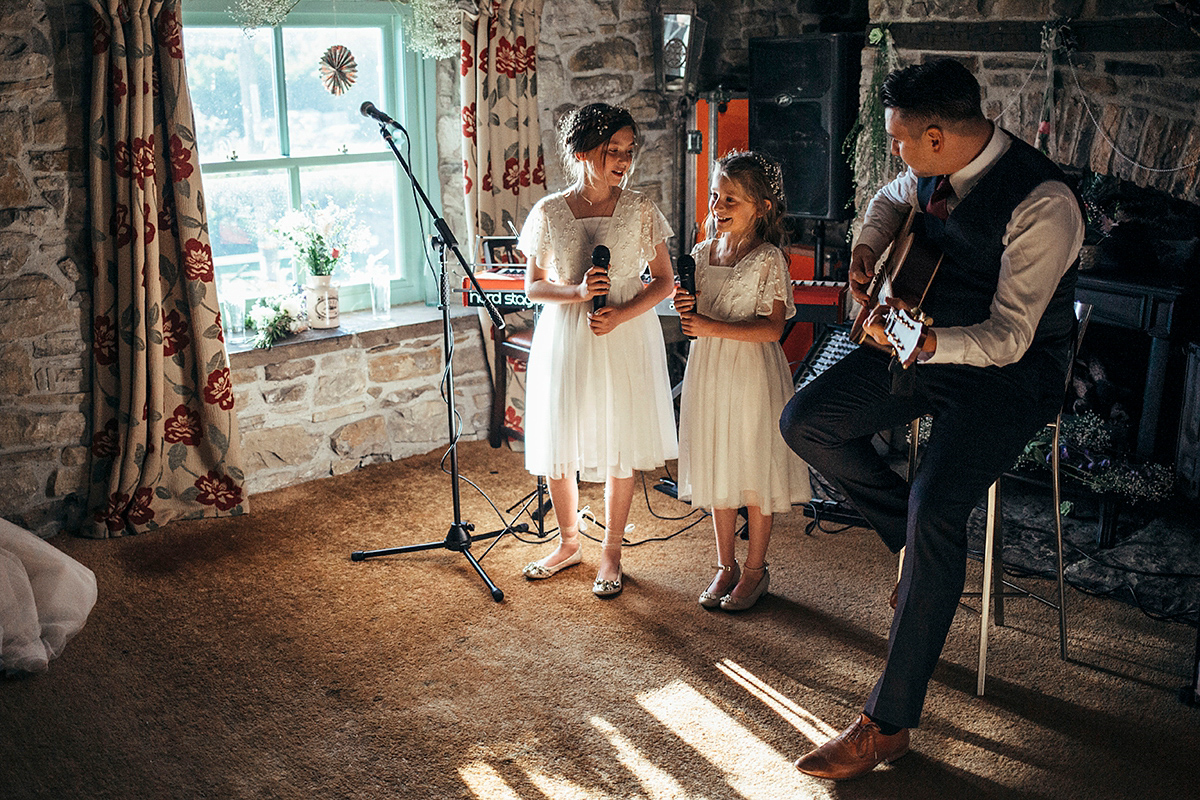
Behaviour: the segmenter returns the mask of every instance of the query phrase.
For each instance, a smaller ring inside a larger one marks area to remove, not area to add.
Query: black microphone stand
[[[496,531],[473,535],[474,524],[462,521],[457,454],[457,440],[452,359],[453,349],[453,332],[450,318],[449,293],[446,265],[446,248],[454,254],[481,298],[496,328],[501,331],[505,326],[503,319],[476,279],[472,270],[459,249],[457,242],[444,219],[439,215],[398,149],[387,126],[381,122],[380,132],[407,175],[414,189],[432,218],[437,234],[435,241],[439,251],[439,300],[443,324],[443,342],[446,382],[445,388],[450,442],[449,452],[453,499],[453,521],[445,538],[440,541],[375,550],[351,552],[351,560],[357,562],[374,557],[440,548],[462,553],[486,584],[495,602],[503,600],[503,592],[494,584],[470,550],[471,544],[476,541],[498,537],[511,531],[526,532],[528,528],[527,524],[509,525]]]

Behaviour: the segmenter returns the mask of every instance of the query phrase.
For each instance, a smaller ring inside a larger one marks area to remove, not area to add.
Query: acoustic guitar
[[[860,311],[851,328],[850,337],[853,342],[887,349],[864,331],[865,324],[872,311],[891,298],[902,300],[909,310],[889,307],[884,320],[885,331],[891,351],[905,369],[914,362],[925,339],[927,327],[934,321],[921,312],[920,308],[944,256],[924,234],[924,226],[920,222],[921,212],[913,207],[896,237],[877,263],[875,272],[867,288],[868,302]]]

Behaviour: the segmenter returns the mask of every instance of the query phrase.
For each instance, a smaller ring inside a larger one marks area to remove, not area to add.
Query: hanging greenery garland
[[[856,196],[860,187],[866,187],[873,191],[899,172],[901,168],[900,160],[892,156],[885,125],[884,109],[879,95],[882,84],[887,75],[899,67],[891,36],[886,26],[872,28],[868,36],[868,44],[875,50],[870,83],[860,109],[858,118],[844,141],[842,150],[850,167]],[[865,204],[857,212],[856,221],[860,220],[865,209]]]

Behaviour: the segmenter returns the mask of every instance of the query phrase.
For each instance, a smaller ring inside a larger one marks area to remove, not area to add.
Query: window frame
[[[427,267],[435,257],[430,251],[427,240],[434,230],[426,208],[420,203],[406,174],[382,138],[378,152],[309,156],[290,156],[288,108],[283,49],[283,28],[380,27],[383,33],[384,97],[373,101],[403,124],[408,133],[408,150],[402,134],[394,136],[398,148],[422,188],[439,185],[438,173],[435,62],[405,47],[405,30],[400,18],[410,10],[376,0],[347,0],[329,1],[301,0],[279,26],[258,29],[254,35],[272,35],[272,67],[275,86],[275,110],[281,156],[211,160],[201,151],[201,176],[247,174],[263,170],[286,173],[291,207],[301,208],[300,172],[306,169],[377,163],[392,170],[395,200],[390,251],[393,265],[392,306],[428,302],[436,296],[436,278]],[[241,27],[229,9],[229,0],[191,0],[183,5],[183,27]],[[340,284],[341,306],[346,311],[371,308],[370,287],[368,283]],[[440,216],[440,198],[437,192],[430,196]],[[374,232],[383,243],[388,238],[380,232]],[[363,125],[375,124],[364,118]]]

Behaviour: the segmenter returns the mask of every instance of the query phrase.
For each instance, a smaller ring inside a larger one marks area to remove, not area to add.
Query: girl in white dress
[[[787,361],[779,342],[786,318],[796,314],[785,256],[780,247],[784,240],[782,175],[778,165],[758,152],[730,153],[719,161],[710,186],[708,238],[692,249],[696,265],[696,296],[677,289],[675,300],[685,334],[696,338],[690,348],[681,397],[679,495],[699,507],[711,507],[716,537],[718,573],[699,598],[701,606],[732,611],[748,609],[767,591],[770,579],[766,557],[774,515],[811,499],[807,467],[787,446],[778,429],[779,416],[794,390]],[[735,531],[740,507],[748,511],[748,551],[741,569],[735,557]]]
[[[546,477],[561,536],[556,550],[523,569],[529,579],[543,579],[582,561],[582,543],[579,533],[577,479],[605,483],[605,533],[593,593],[610,597],[622,591],[621,547],[634,489],[634,470],[657,469],[678,452],[664,340],[654,307],[673,292],[673,275],[666,244],[673,231],[649,198],[625,188],[636,147],[637,127],[628,111],[605,104],[592,104],[567,114],[560,125],[559,146],[566,168],[576,181],[568,190],[545,197],[530,211],[518,243],[527,260],[525,289],[531,301],[544,305],[536,324],[527,371],[525,453],[526,468],[533,474]],[[611,261],[607,271],[591,265],[596,245],[607,246]],[[592,299],[605,295],[605,304],[596,310]],[[649,284],[640,276],[649,268]]]

